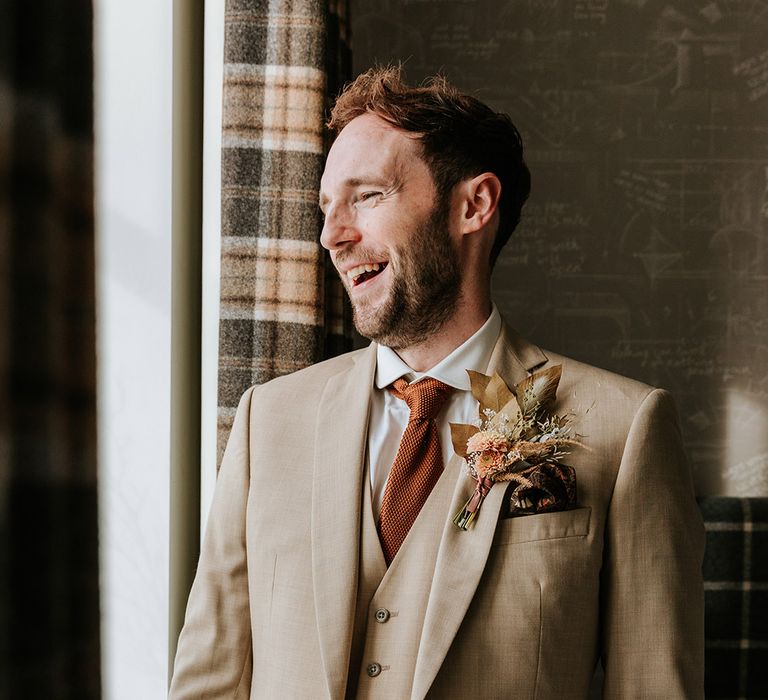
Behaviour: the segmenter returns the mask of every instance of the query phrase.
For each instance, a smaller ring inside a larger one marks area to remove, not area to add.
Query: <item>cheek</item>
[[[414,228],[408,217],[401,212],[395,210],[396,205],[392,204],[375,208],[361,213],[357,220],[360,230],[369,241],[378,245],[391,247],[401,245],[406,242]]]

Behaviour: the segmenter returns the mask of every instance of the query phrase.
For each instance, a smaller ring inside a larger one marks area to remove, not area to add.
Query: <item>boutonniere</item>
[[[454,518],[454,522],[461,530],[467,530],[477,515],[485,497],[495,482],[515,482],[510,501],[513,512],[536,513],[565,508],[576,503],[576,483],[574,469],[559,462],[568,452],[568,447],[582,444],[571,436],[570,416],[551,413],[563,367],[558,365],[532,374],[511,390],[497,373],[491,377],[468,370],[472,393],[479,403],[479,417],[475,425],[451,424],[452,441],[455,451],[466,460],[468,475],[476,481],[476,490]]]

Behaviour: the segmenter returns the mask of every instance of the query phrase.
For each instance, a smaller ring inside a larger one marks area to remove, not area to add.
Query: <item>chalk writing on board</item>
[[[768,471],[768,444],[735,433],[733,421],[757,420],[763,428],[750,434],[768,434],[768,295],[768,2],[678,1],[658,4],[643,0],[526,0],[357,0],[352,25],[363,32],[352,56],[360,70],[377,61],[407,59],[408,77],[415,81],[440,70],[462,88],[510,114],[523,135],[533,179],[532,193],[520,224],[496,265],[493,293],[503,313],[525,334],[546,347],[671,390],[678,401],[685,436],[701,493],[722,488],[721,479],[750,480],[768,496],[768,478],[757,479],[758,470]],[[373,17],[387,16],[386,30],[371,31]],[[728,473],[719,459],[725,453],[736,455]]]

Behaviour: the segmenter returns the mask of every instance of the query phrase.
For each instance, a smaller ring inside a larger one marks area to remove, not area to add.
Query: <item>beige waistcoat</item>
[[[366,475],[362,506],[359,578],[347,697],[370,700],[410,697],[426,609],[446,512],[450,506],[456,476],[447,469],[436,484],[390,567],[386,566],[371,505],[370,478]]]

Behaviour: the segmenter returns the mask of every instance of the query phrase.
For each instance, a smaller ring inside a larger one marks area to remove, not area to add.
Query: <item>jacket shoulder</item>
[[[363,360],[370,347],[366,347],[325,360],[288,374],[277,377],[263,384],[251,386],[245,393],[251,394],[254,400],[268,402],[272,400],[287,401],[294,397],[303,399],[304,404],[308,399],[319,398],[326,384],[331,377],[350,368],[357,362]]]
[[[638,407],[652,393],[659,389],[648,384],[593,365],[588,364],[554,352],[543,350],[547,358],[547,362],[545,366],[562,365],[563,370],[559,391],[568,392],[578,391],[583,394],[588,393],[610,399],[612,403],[617,401],[628,407]]]
[[[598,397],[609,398],[611,402],[631,411],[633,407],[636,408],[656,389],[648,384],[540,347],[528,340],[503,319],[502,340],[521,366],[530,373],[558,365],[562,365],[562,373],[558,391],[560,395],[577,394],[583,399],[587,397]]]

